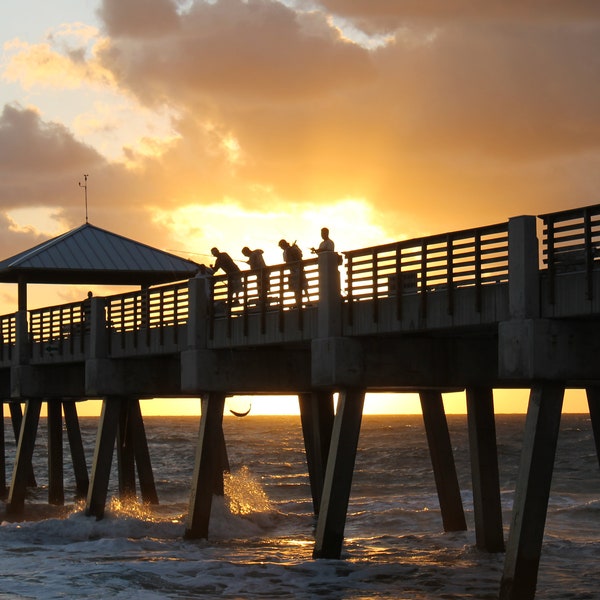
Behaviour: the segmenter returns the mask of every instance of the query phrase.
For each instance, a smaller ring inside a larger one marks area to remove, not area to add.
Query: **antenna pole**
[[[86,225],[88,222],[88,205],[87,188],[87,184],[88,174],[84,174],[84,180],[85,182],[82,186],[81,182],[79,182],[79,186],[83,188],[84,188],[85,206],[85,219]]]

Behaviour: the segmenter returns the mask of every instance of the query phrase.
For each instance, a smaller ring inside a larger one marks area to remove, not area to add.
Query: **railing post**
[[[337,337],[341,335],[342,326],[341,319],[341,289],[339,267],[339,255],[332,251],[320,252],[318,256],[319,283],[318,324],[318,337],[323,338]]]
[[[30,353],[30,345],[28,325],[28,310],[19,310],[16,314],[16,338],[15,343],[16,347],[16,351],[13,358],[15,364],[24,365],[29,363]]]
[[[90,358],[103,358],[107,356],[108,350],[108,339],[105,309],[105,299],[98,297],[92,297],[90,304],[90,314],[89,331],[90,339],[89,352]]]
[[[509,314],[512,319],[524,319],[540,317],[539,265],[539,250],[536,232],[536,216],[521,216],[509,219],[508,228],[509,250]]]
[[[210,293],[210,282],[208,276],[197,276],[190,279],[188,283],[188,347],[193,349],[198,348],[206,348],[207,342],[208,322],[209,310],[208,312]]]

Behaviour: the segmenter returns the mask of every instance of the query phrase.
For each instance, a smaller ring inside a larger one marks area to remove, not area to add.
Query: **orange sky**
[[[520,214],[536,214],[595,203],[600,181],[600,3],[595,0],[535,0],[526,3],[497,0],[394,0],[215,0],[56,0],[48,5],[31,0],[3,0],[0,11],[0,256],[4,258],[84,222],[83,190],[76,184],[89,174],[89,217],[93,224],[202,262],[214,244],[238,258],[243,245],[264,248],[268,263],[280,262],[279,238],[296,239],[305,249],[317,243],[321,226],[328,225],[339,250],[498,222]],[[32,305],[67,302],[84,296],[87,287],[31,290]],[[0,310],[11,313],[16,303],[15,286],[0,286]],[[112,291],[94,288],[96,295]]]

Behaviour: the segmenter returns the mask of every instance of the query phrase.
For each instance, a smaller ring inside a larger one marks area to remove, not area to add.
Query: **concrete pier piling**
[[[544,384],[531,389],[525,428],[525,433],[507,548],[504,570],[501,583],[500,600],[530,600],[534,598],[547,510],[563,400],[564,388],[557,384]]]
[[[209,524],[213,495],[222,494],[223,486],[223,474],[226,467],[223,461],[223,444],[222,425],[225,397],[224,393],[210,393],[203,397],[201,403],[201,415],[196,456],[185,536],[187,539],[208,538]]]

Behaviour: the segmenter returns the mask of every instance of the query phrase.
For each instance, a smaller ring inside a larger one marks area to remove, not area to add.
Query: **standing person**
[[[326,251],[334,251],[334,242],[330,239],[329,234],[329,229],[324,226],[321,230],[321,236],[322,240],[318,248],[311,248],[312,253],[318,254],[318,253]]]
[[[285,239],[281,239],[278,245],[283,251],[283,259],[285,263],[289,265],[290,273],[288,284],[289,288],[293,290],[295,295],[297,305],[301,307],[302,301],[302,293],[305,292],[309,303],[310,299],[308,288],[308,282],[304,270],[304,266],[302,262],[302,252],[295,242],[291,245]]]
[[[266,268],[266,264],[263,257],[263,250],[261,249],[250,250],[246,245],[242,250],[242,254],[248,258],[248,262],[250,269],[257,272],[257,291],[259,298],[261,301],[265,299],[268,292],[269,283],[268,280],[268,276],[265,272]]]
[[[81,304],[81,309],[82,313],[81,317],[82,319],[83,331],[89,331],[90,327],[91,315],[91,300],[93,296],[92,290],[87,292],[87,297]]]
[[[212,265],[213,273],[216,273],[221,268],[228,277],[228,291],[230,296],[234,301],[238,302],[238,296],[242,289],[241,272],[240,268],[235,263],[233,259],[225,252],[221,252],[215,247],[211,248],[211,253],[216,259],[214,265]]]

